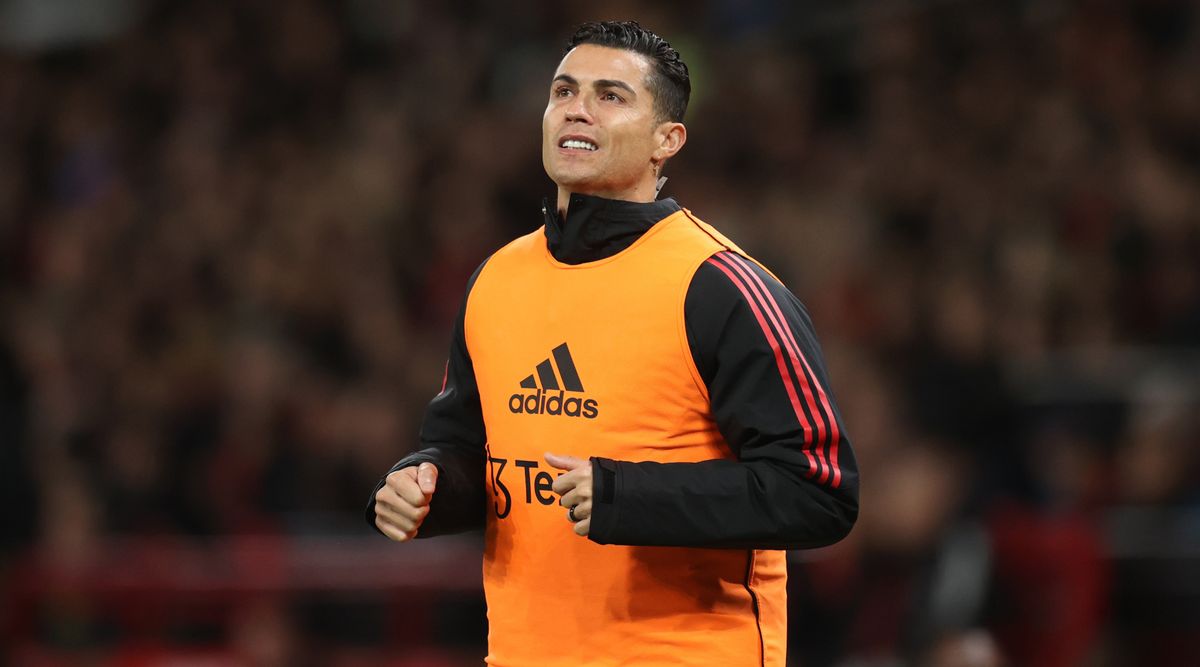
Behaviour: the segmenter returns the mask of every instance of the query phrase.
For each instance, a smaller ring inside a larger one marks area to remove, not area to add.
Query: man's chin
[[[551,175],[551,180],[555,182],[557,186],[576,192],[583,192],[593,189],[600,184],[595,174],[589,173],[567,172],[568,173],[559,172]]]

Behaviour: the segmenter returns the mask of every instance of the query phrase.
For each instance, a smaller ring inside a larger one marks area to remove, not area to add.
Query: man
[[[857,515],[857,471],[808,316],[800,302],[768,272],[670,198],[656,202],[663,165],[686,144],[683,120],[690,92],[688,69],[668,43],[634,23],[586,23],[575,33],[550,85],[543,125],[543,162],[558,191],[556,207],[543,207],[544,227],[496,252],[472,276],[456,325],[443,390],[431,401],[421,431],[422,449],[398,462],[376,489],[366,517],[379,531],[398,542],[485,527],[484,577],[489,619],[489,665],[669,664],[783,665],[786,652],[785,550],[828,545],[847,535]]]

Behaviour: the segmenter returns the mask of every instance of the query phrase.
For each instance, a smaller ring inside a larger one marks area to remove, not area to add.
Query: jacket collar
[[[548,199],[544,199],[542,208],[548,249],[557,261],[567,264],[580,264],[599,260],[614,255],[628,247],[658,222],[682,209],[673,198],[644,203],[607,199],[589,195],[571,194],[564,222]]]

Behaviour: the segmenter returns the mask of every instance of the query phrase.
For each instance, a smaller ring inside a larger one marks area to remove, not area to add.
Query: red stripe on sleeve
[[[766,312],[776,333],[783,342],[791,361],[793,369],[810,414],[814,416],[817,435],[816,439],[809,441],[807,448],[815,452],[820,473],[819,482],[824,484],[830,479],[831,467],[824,451],[824,444],[826,440],[826,428],[818,413],[818,409],[809,380],[805,375],[794,346],[794,340],[790,344],[785,336],[790,334],[790,329],[784,325],[782,314],[777,315],[769,309],[770,301],[764,284],[761,291],[752,281],[757,278],[751,270],[733,260],[737,256],[730,253],[721,253],[715,257],[739,274],[750,287],[756,298]]]
[[[713,265],[725,274],[744,296],[761,328],[774,354],[781,377],[795,414],[808,439],[812,439],[812,426],[805,416],[795,389],[789,375],[779,342],[764,318],[762,312],[746,286],[731,270],[714,258],[710,258],[706,261]],[[808,460],[810,467],[806,474],[810,477],[818,470],[818,464],[811,453],[805,448],[804,453]]]
[[[749,261],[731,252],[728,260],[742,264],[744,269],[761,289],[771,308],[778,317],[790,349],[794,353],[793,362],[797,356],[804,367],[820,401],[823,410],[828,419],[831,433],[829,457],[833,473],[832,488],[839,488],[841,479],[841,472],[838,463],[838,445],[840,441],[840,430],[828,397],[799,346],[791,329],[786,322],[777,301],[758,275],[749,265]],[[811,397],[808,391],[808,381],[805,377],[805,397]],[[820,481],[825,482],[827,478],[824,473]]]

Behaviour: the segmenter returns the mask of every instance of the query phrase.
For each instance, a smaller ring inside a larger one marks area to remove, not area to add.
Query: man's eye
[[[569,88],[565,87],[560,87],[555,89],[553,93],[555,97],[565,97],[572,93]]]
[[[606,101],[611,101],[622,102],[623,100],[620,96],[610,91],[603,94],[602,99]]]

